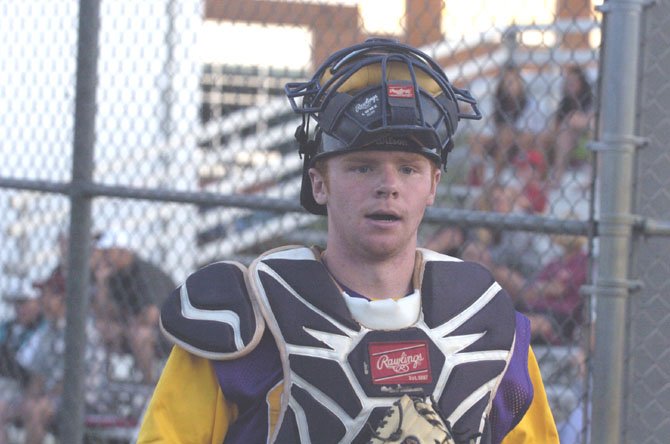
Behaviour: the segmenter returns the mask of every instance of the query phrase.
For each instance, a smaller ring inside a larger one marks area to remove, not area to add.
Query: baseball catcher
[[[439,182],[460,121],[481,118],[476,101],[468,91],[454,87],[437,62],[416,48],[386,39],[374,39],[337,51],[307,81],[290,83],[285,88],[292,109],[303,118],[295,133],[303,163],[300,202],[307,211],[328,218],[326,246],[285,246],[263,253],[248,266],[232,261],[215,262],[191,274],[162,307],[161,327],[175,345],[142,424],[139,442],[336,444],[395,443],[558,443],[556,431],[529,341],[529,320],[515,311],[510,297],[483,266],[417,247],[417,233],[426,208],[434,203]]]

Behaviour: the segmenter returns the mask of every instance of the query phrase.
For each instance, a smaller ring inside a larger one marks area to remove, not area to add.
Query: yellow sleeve
[[[548,402],[538,365],[532,349],[529,346],[528,361],[528,369],[534,392],[533,398],[531,404],[523,417],[516,427],[509,432],[503,440],[502,444],[540,443],[545,444],[559,444],[558,432]]]
[[[141,444],[157,443],[184,444],[218,444],[222,443],[230,423],[235,420],[237,414],[236,406],[227,404],[209,360],[195,356],[176,346],[174,346],[144,416],[137,442]]]

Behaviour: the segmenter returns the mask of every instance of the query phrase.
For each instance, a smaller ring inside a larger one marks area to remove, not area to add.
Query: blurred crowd
[[[145,401],[142,397],[133,405],[138,395],[150,393],[170,349],[159,333],[159,310],[163,300],[175,287],[173,280],[156,265],[142,258],[130,248],[127,233],[109,231],[95,235],[91,251],[91,289],[89,309],[85,325],[86,331],[84,389],[86,415],[90,417],[127,424],[138,419]],[[13,306],[14,316],[0,324],[0,444],[8,442],[9,425],[19,425],[24,429],[25,443],[42,443],[47,433],[58,434],[59,415],[68,414],[61,409],[64,375],[66,310],[67,238],[59,237],[60,257],[57,266],[43,279],[36,282],[19,281],[4,293],[4,302]],[[114,364],[122,361],[124,357],[126,364],[121,372]],[[118,393],[123,387],[128,393]]]
[[[561,96],[554,110],[548,115],[542,110],[537,99],[533,96],[520,68],[514,65],[505,65],[501,70],[492,98],[492,108],[490,112],[490,124],[482,131],[476,132],[469,141],[470,169],[467,179],[470,185],[478,186],[493,182],[498,183],[512,181],[521,169],[526,169],[516,185],[525,188],[531,181],[532,195],[563,187],[566,172],[584,167],[589,159],[586,143],[594,128],[594,100],[593,89],[583,68],[578,65],[568,65],[563,68],[561,82]],[[545,209],[538,204],[534,209],[541,212]]]
[[[474,133],[466,143],[468,150],[465,179],[470,190],[476,190],[466,204],[469,209],[505,214],[550,216],[565,220],[580,219],[588,215],[579,213],[588,199],[591,170],[586,142],[593,136],[594,102],[592,88],[583,69],[575,64],[564,67],[561,82],[561,96],[554,111],[548,116],[542,115],[519,66],[507,65],[501,69],[491,100],[490,125],[483,131]],[[425,243],[426,247],[468,260],[480,262],[495,272],[495,277],[513,298],[519,310],[527,314],[531,321],[534,344],[574,344],[583,318],[583,301],[578,289],[587,282],[588,263],[585,238],[580,236],[550,235],[518,230],[446,226],[436,230]]]
[[[546,216],[566,220],[587,218],[592,169],[587,141],[593,137],[595,100],[592,87],[583,68],[576,65],[564,66],[560,80],[561,94],[553,111],[543,113],[524,78],[522,68],[508,64],[501,69],[491,97],[490,123],[483,130],[472,134],[464,143],[467,153],[463,177],[469,193],[464,205],[466,209],[507,214]],[[552,405],[561,436],[561,442],[577,444],[582,426],[579,396],[583,389],[585,344],[585,299],[580,293],[580,287],[587,283],[589,270],[586,238],[582,236],[550,235],[519,230],[457,226],[438,227],[424,242],[425,247],[467,260],[480,262],[493,272],[497,280],[512,297],[518,309],[531,320],[532,343],[543,367],[543,353],[536,350],[548,350],[547,355],[562,356],[573,362],[559,370],[555,359],[548,357],[545,362],[553,361],[552,368],[542,370],[549,386],[554,373],[569,372],[570,378],[563,378],[564,389],[575,394],[570,400],[562,392],[555,403],[565,402],[566,406]]]

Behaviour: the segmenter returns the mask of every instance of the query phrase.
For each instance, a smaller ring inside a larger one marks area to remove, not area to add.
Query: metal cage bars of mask
[[[440,94],[453,104],[455,111],[430,95],[418,93],[414,95],[415,107],[418,114],[416,124],[389,124],[388,99],[387,94],[381,93],[381,127],[371,130],[355,119],[350,120],[362,129],[354,139],[343,141],[345,145],[352,146],[360,144],[359,136],[382,133],[391,127],[397,131],[434,130],[445,124],[447,134],[442,141],[436,134],[437,144],[434,148],[443,166],[446,170],[447,156],[460,119],[479,120],[482,116],[474,97],[466,90],[454,88],[439,65],[423,52],[411,47],[386,39],[370,39],[364,43],[340,50],[327,59],[308,82],[290,82],[285,87],[286,94],[294,111],[303,116],[303,121],[296,131],[295,136],[299,144],[299,153],[312,157],[316,144],[310,141],[316,138],[309,135],[309,120],[312,118],[320,123],[321,130],[329,132],[329,124],[323,122],[323,112],[338,92],[357,72],[375,65],[380,65],[380,88],[383,93],[391,82],[389,64],[397,63],[407,68],[413,90],[420,91],[420,86],[416,70],[420,71],[439,87]],[[423,100],[430,100],[438,110],[440,118],[437,122],[427,123],[424,114],[422,99],[424,95]],[[461,112],[459,101],[469,105],[473,112]],[[328,69],[331,75],[322,85],[321,83]],[[301,106],[296,103],[297,97],[303,97]],[[344,109],[338,109],[333,115],[339,115]]]
[[[306,82],[288,82],[285,87],[285,92],[295,113],[302,114],[316,114],[322,111],[327,102],[327,98],[321,98],[325,94],[330,94],[338,89],[351,74],[368,65],[382,62],[395,52],[402,56],[400,60],[406,62],[411,73],[414,83],[416,83],[413,66],[417,66],[439,85],[442,91],[456,103],[460,101],[466,103],[472,107],[472,113],[466,113],[458,112],[458,118],[477,120],[481,119],[482,115],[473,96],[467,90],[456,88],[450,83],[442,68],[425,53],[417,49],[390,40],[380,39],[372,39],[361,44],[340,50],[327,59],[316,71],[310,80]],[[380,54],[370,57],[361,65],[353,63],[355,59],[364,56],[369,52],[380,49],[387,50],[390,54]],[[333,76],[322,85],[320,83],[324,74],[329,68]],[[348,69],[336,76],[336,72],[345,65],[349,65]],[[300,96],[304,99],[300,106],[296,101]]]

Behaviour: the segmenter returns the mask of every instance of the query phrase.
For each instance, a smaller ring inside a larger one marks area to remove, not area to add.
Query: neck
[[[323,252],[322,259],[331,273],[338,282],[365,296],[376,299],[401,298],[408,294],[412,289],[412,280],[416,254],[415,249],[408,250],[402,254],[395,255],[379,260],[372,260],[344,253],[335,248],[328,248]]]

